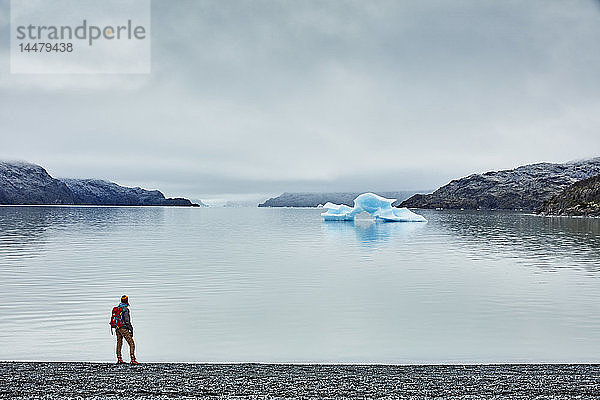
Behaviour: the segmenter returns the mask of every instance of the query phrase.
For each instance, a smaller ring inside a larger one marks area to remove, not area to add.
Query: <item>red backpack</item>
[[[123,323],[122,314],[123,310],[120,306],[115,306],[112,310],[112,312],[110,322],[111,330],[113,329],[117,329],[123,327]]]

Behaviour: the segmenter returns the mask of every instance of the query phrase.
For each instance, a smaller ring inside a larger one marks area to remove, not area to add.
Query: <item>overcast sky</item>
[[[104,178],[123,184],[162,189],[168,196],[180,195],[200,199],[227,194],[314,191],[434,189],[454,178],[473,173],[542,161],[560,162],[600,155],[600,5],[593,1],[221,1],[152,0],[152,74],[140,75],[9,75],[9,1],[0,0],[0,32],[2,36],[0,64],[0,159],[22,159],[41,164],[54,176]]]

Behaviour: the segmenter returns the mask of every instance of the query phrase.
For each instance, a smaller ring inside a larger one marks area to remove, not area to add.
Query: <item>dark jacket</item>
[[[119,306],[122,310],[122,317],[123,327],[133,332],[133,327],[131,323],[130,314],[127,304],[124,303],[120,303]]]

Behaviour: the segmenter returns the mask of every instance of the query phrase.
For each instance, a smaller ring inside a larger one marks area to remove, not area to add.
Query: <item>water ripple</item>
[[[453,211],[424,211],[428,224],[392,224],[361,220],[350,223],[322,223],[318,209],[213,209],[97,207],[0,207],[0,359],[83,360],[111,360],[114,344],[107,325],[109,310],[124,291],[130,296],[138,346],[144,360],[201,361],[333,361],[427,362],[449,360],[500,361],[513,358],[537,361],[600,361],[595,351],[600,344],[600,322],[597,318],[600,301],[600,223],[599,219],[548,218],[516,213]]]

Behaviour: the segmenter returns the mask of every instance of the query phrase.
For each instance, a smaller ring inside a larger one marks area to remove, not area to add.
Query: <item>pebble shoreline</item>
[[[416,399],[600,399],[600,365],[593,364],[457,365],[348,365],[240,364],[141,364],[136,366],[92,363],[30,362],[0,362],[0,398],[98,398],[107,399],[138,398],[280,399],[346,399],[351,398]]]

